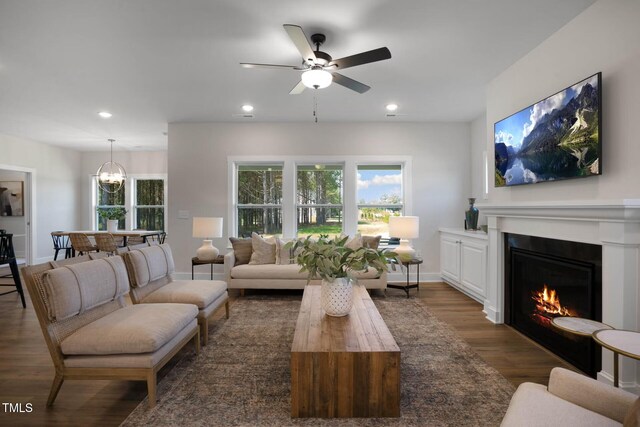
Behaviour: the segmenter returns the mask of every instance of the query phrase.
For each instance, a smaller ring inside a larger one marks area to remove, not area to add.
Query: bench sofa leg
[[[148,397],[149,408],[152,408],[156,406],[156,393],[157,379],[155,370],[151,370],[147,375],[147,379]]]
[[[47,402],[46,406],[52,406],[64,381],[64,378],[62,374],[58,373],[57,372],[53,381],[49,396]]]
[[[227,298],[227,301],[225,303],[226,319],[229,319],[230,315],[230,310],[229,301]]]
[[[195,354],[198,355],[199,355],[200,347],[200,332],[199,328],[197,332],[194,336],[193,340],[195,347]]]
[[[208,318],[202,319],[201,324],[200,333],[201,335],[202,345],[205,346],[208,344],[208,319],[206,319]]]
[[[244,297],[245,293],[245,289],[240,289],[240,296],[243,297]]]

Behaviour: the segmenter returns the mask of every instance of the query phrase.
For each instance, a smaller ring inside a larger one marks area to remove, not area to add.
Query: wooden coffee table
[[[365,288],[361,285],[354,285],[354,305],[349,315],[344,317],[326,316],[320,305],[321,285],[307,285],[304,292],[291,351],[291,417],[400,417],[400,350]]]

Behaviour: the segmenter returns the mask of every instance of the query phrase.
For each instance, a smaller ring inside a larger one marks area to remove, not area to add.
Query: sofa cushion
[[[72,264],[46,271],[42,276],[43,288],[46,295],[47,313],[50,321],[59,321],[84,312],[114,300],[126,294],[129,290],[129,283],[125,266],[121,257],[118,256]]]
[[[131,287],[143,287],[151,282],[172,275],[175,269],[175,266],[171,250],[168,244],[155,245],[131,251],[125,254],[130,272]]]
[[[253,250],[249,264],[254,265],[275,264],[276,252],[276,241],[274,237],[272,237],[265,239],[256,233],[252,233],[252,246]]]
[[[235,259],[235,265],[248,264],[251,258],[252,252],[252,240],[249,238],[238,238],[230,237],[229,239],[232,245],[234,253]]]
[[[295,263],[293,256],[293,252],[290,247],[288,250],[283,247],[293,240],[289,239],[282,239],[276,237],[276,253],[275,264],[280,265],[287,265]]]
[[[503,427],[535,427],[558,426],[574,426],[589,427],[620,426],[620,423],[562,399],[548,392],[546,388],[542,385],[530,383],[523,383],[518,388],[513,396],[501,425]]]
[[[224,281],[201,280],[175,280],[153,292],[144,298],[141,303],[175,303],[194,304],[200,309],[204,309],[227,291],[227,285]]]
[[[266,264],[264,265],[241,265],[233,267],[231,271],[231,278],[236,279],[282,279],[286,280],[291,279],[307,279],[307,272],[299,272],[301,267],[296,264],[286,265]],[[373,268],[369,268],[367,271],[354,273],[352,277],[360,279],[371,279],[379,277],[378,272]]]
[[[347,240],[344,246],[355,251],[363,246],[363,241],[362,237],[360,233],[357,233],[355,236]]]
[[[62,341],[61,346],[62,353],[66,355],[95,355],[153,353],[172,339],[198,315],[198,310],[195,305],[187,304],[138,304],[117,310],[81,328]]]

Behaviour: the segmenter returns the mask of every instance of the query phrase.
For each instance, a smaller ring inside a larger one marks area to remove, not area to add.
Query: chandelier
[[[97,171],[98,183],[101,189],[109,193],[115,193],[121,189],[126,179],[126,172],[123,166],[116,162],[113,162],[113,145],[114,139],[107,139],[111,144],[111,155],[110,161],[103,163]]]

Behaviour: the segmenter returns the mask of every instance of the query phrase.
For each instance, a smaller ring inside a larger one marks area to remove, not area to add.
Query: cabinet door
[[[460,280],[462,285],[470,292],[484,298],[486,293],[486,261],[487,247],[481,244],[477,244],[463,240],[461,245],[460,254]]]
[[[460,281],[460,264],[459,239],[449,237],[443,235],[441,238],[441,248],[440,252],[441,260],[441,272],[442,276],[457,283]]]

